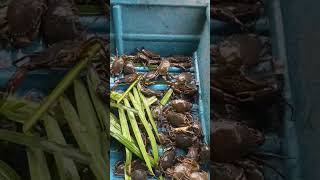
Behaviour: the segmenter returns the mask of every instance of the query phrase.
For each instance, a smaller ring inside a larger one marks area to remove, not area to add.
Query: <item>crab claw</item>
[[[13,94],[17,89],[17,88],[21,83],[24,79],[28,71],[28,70],[24,68],[19,68],[21,69],[18,69],[15,73],[9,80],[7,86],[6,92],[9,94]]]

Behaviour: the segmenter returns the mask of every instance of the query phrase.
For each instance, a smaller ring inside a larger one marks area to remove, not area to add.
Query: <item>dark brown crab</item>
[[[125,75],[124,78],[117,80],[112,88],[112,90],[115,90],[119,85],[120,84],[128,84],[132,83],[136,80],[142,76],[136,73],[133,74]]]
[[[246,176],[245,175],[244,169],[240,167],[238,167],[232,164],[222,163],[212,163],[211,166],[212,173],[214,174],[216,179],[223,180],[247,180]]]
[[[169,128],[167,133],[161,133],[159,138],[160,144],[173,146],[174,145],[175,147],[187,150],[190,147],[200,142],[201,138],[197,133],[192,130],[191,126],[186,126],[188,127],[176,128]]]
[[[172,101],[171,100],[171,105],[174,110],[179,113],[182,113],[190,111],[193,105],[192,103],[187,101],[183,99],[177,99]]]
[[[211,71],[211,76],[214,77],[211,82],[211,89],[213,94],[217,97],[227,102],[237,103],[240,102],[253,102],[268,99],[267,97],[277,97],[281,91],[281,84],[278,75],[281,75],[281,65],[270,56],[268,56],[270,49],[268,42],[255,35],[247,34],[239,35],[230,36],[213,48],[212,52],[212,57],[214,62],[214,66]],[[268,68],[271,72],[265,72],[267,62],[272,67]],[[258,76],[258,78],[253,78],[253,75]],[[266,65],[263,68],[262,65]]]
[[[81,25],[76,7],[73,1],[67,0],[48,0],[48,10],[44,16],[43,25],[43,31],[45,43],[48,45],[51,45],[58,42],[66,40],[83,40],[85,37],[85,28]]]
[[[125,61],[122,56],[114,56],[113,59],[114,59],[111,65],[110,70],[111,74],[115,76],[119,76],[120,74],[120,72],[121,74],[124,68],[125,62]]]
[[[210,11],[211,11],[211,17],[218,20],[239,25],[244,28],[247,23],[251,23],[255,21],[260,17],[262,9],[263,4],[261,0],[244,1],[236,0],[230,0],[226,1],[220,0],[216,0],[212,2],[212,3]]]
[[[99,45],[101,52],[106,53],[105,48],[105,43],[101,38],[94,37],[84,41],[66,41],[58,43],[49,48],[37,53],[31,55],[25,56],[13,62],[13,64],[17,67],[17,71],[15,73],[10,79],[7,86],[7,92],[13,93],[22,81],[26,75],[28,71],[32,71],[38,69],[47,68],[45,69],[64,68],[71,67],[77,63],[79,59],[87,56],[87,50],[91,47],[95,45]]]
[[[189,113],[178,113],[173,111],[169,111],[165,116],[166,116],[166,119],[169,124],[174,127],[184,127],[190,125],[193,119],[192,115]]]
[[[194,84],[196,83],[194,78],[192,74],[188,72],[183,72],[181,73],[177,74],[179,75],[174,75],[172,76],[176,83],[176,84],[181,85]]]
[[[142,94],[148,97],[153,96],[155,96],[159,98],[163,97],[164,93],[163,91],[155,90],[148,88],[141,84],[137,85],[141,88],[138,89],[140,89]]]
[[[262,171],[262,167],[253,161],[247,160],[243,160],[245,161],[238,161],[235,163],[213,163],[211,169],[212,167],[212,171],[214,175],[215,173],[216,178],[220,180],[265,180],[264,175]]]
[[[251,128],[241,123],[233,121],[227,120],[220,120],[218,121],[212,122],[211,129],[211,139],[214,139],[214,141],[211,141],[211,160],[215,162],[232,162],[240,159],[251,154],[262,144],[263,144],[265,139],[263,134],[259,131]]]
[[[6,10],[6,17],[1,20],[1,39],[7,41],[11,42],[16,47],[23,47],[29,44],[38,37],[42,16],[47,10],[47,5],[45,0],[12,0],[4,10]]]
[[[170,146],[165,149],[163,154],[160,158],[159,163],[159,167],[164,171],[165,171],[169,168],[170,168],[174,165],[175,161],[176,154],[175,150],[176,151],[175,147],[171,146]]]
[[[173,167],[166,170],[166,174],[168,177],[172,177],[173,179],[186,180],[194,180],[190,177],[196,177],[196,179],[203,179],[208,180],[208,175],[207,173],[200,170],[200,168],[199,164],[195,161],[189,158],[182,156],[180,156],[176,158],[176,159],[178,163]]]

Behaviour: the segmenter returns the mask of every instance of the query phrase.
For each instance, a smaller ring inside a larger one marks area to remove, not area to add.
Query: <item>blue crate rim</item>
[[[110,0],[110,4],[113,5],[121,5],[119,4],[125,5],[138,6],[136,5],[142,6],[140,5],[157,6],[170,6],[187,7],[200,7],[204,8],[208,6],[210,2],[208,1],[210,0],[185,0],[182,2],[170,0]]]

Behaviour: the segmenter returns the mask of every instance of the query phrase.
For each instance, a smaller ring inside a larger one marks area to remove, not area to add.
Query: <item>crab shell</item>
[[[66,40],[84,39],[84,35],[85,31],[83,27],[80,22],[75,5],[71,1],[67,0],[49,0],[48,6],[49,8],[44,18],[43,24],[44,38],[47,45],[51,45],[58,42]]]
[[[262,57],[266,56],[271,51],[269,40],[258,36],[254,34],[237,34],[228,37],[222,41],[217,44],[211,51],[215,63],[223,65],[243,66],[250,66],[257,65]]]
[[[26,46],[30,43],[36,38],[38,37],[41,21],[42,16],[47,9],[46,0],[12,0],[8,6],[7,13],[8,33],[12,40],[14,45],[18,47]]]
[[[31,70],[43,68],[52,68],[65,67],[69,67],[73,66],[76,61],[77,61],[80,55],[81,51],[81,44],[84,42],[78,41],[65,41],[56,44],[45,50],[38,53],[32,54],[34,55],[26,56],[24,57],[15,61],[14,64],[18,67],[22,68],[26,68],[29,70]]]
[[[246,156],[255,151],[257,147],[263,143],[265,139],[263,134],[259,131],[248,127],[238,122],[226,120],[222,120],[211,123],[211,139],[214,139],[211,142],[211,160],[214,162],[230,162],[241,159]]]
[[[246,175],[245,177],[245,173],[243,169],[244,168],[236,167],[235,165],[229,164],[223,163],[225,164],[219,163],[213,163],[211,166],[212,172],[217,180],[247,180]]]
[[[226,22],[231,23],[237,24],[241,26],[247,25],[249,23],[253,22],[259,18],[262,13],[261,12],[262,7],[262,3],[254,2],[250,3],[236,2],[235,1],[231,2],[227,1],[228,2],[223,1],[225,2],[220,2],[214,3],[214,4],[210,9],[212,18],[215,19]]]

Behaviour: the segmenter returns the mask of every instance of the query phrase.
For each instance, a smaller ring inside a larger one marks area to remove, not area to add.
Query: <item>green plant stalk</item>
[[[42,150],[35,148],[28,148],[26,149],[28,160],[29,169],[30,175],[32,180],[51,180],[50,172],[48,166],[47,160],[46,160],[44,152]]]
[[[174,91],[170,88],[166,93],[162,99],[161,98],[160,104],[164,106],[165,105],[167,104],[170,99],[171,96],[173,92]]]
[[[122,135],[120,124],[118,124],[115,116],[111,113],[110,114],[110,135],[119,142],[127,148],[134,154],[138,156],[141,160],[144,160],[144,158],[139,149],[136,142],[132,142],[133,140],[131,142],[126,138]],[[149,157],[151,164],[151,166],[154,166],[156,163],[152,157],[152,156],[146,153]]]
[[[26,117],[29,117],[39,106],[39,104],[34,102],[22,100],[16,98],[8,97],[5,101],[8,103],[2,103],[2,105],[0,109],[0,115],[1,115],[12,121],[22,124],[26,121]]]
[[[143,104],[148,116],[149,120],[150,123],[154,131],[157,138],[159,138],[159,135],[157,127],[155,122],[153,118],[153,116],[149,107],[147,103],[146,99],[141,92],[142,91],[137,90],[139,91],[139,93],[142,103]]]
[[[146,98],[147,102],[147,105],[150,106],[154,103],[158,101],[158,99],[154,96],[153,96],[149,98]]]
[[[129,121],[130,123],[135,137],[140,150],[142,154],[143,158],[146,163],[146,165],[150,172],[152,172],[152,166],[151,162],[149,158],[149,154],[147,153],[146,148],[143,142],[142,136],[137,123],[135,116],[132,112],[127,112]],[[131,107],[130,103],[129,102],[126,98],[124,101],[125,106],[130,107]]]
[[[133,87],[134,89],[134,87],[138,82],[141,78],[143,76],[140,75],[129,87],[122,95],[118,101],[117,99],[117,103],[120,103],[125,96],[130,92]]]
[[[1,159],[0,162],[0,174],[1,180],[21,180],[21,178],[17,173],[17,172],[4,162]]]
[[[121,134],[121,132],[119,132],[111,123],[110,128],[110,135],[119,142],[127,148],[138,157],[141,159],[143,159],[143,157],[138,147],[135,145]]]
[[[90,160],[90,155],[86,153],[80,151],[76,149],[49,141],[43,139],[43,138],[27,135],[21,133],[5,130],[0,130],[0,140],[2,140],[25,146],[30,148],[39,149],[46,152],[53,153],[58,153],[62,154],[66,157],[70,158],[78,162],[85,164],[89,164]]]
[[[59,101],[60,105],[65,115],[65,118],[68,123],[75,138],[81,150],[81,151],[90,153],[90,154],[92,158],[92,163],[90,163],[90,167],[92,171],[98,179],[102,177],[104,178],[108,178],[109,177],[109,173],[107,173],[106,169],[110,169],[109,168],[108,164],[104,162],[101,154],[97,153],[96,152],[94,148],[95,148],[93,144],[92,138],[88,132],[86,128],[81,122],[77,113],[75,109],[71,103],[66,97],[62,96],[59,99]]]
[[[130,111],[136,114],[138,114],[138,110],[131,108],[129,108],[119,103],[120,104],[118,104],[111,102],[110,103],[111,108],[112,107],[126,109],[124,110]]]
[[[76,101],[79,118],[80,122],[86,127],[91,138],[90,141],[92,141],[93,149],[91,149],[95,151],[95,153],[99,153],[102,154],[101,150],[100,139],[101,141],[99,134],[100,130],[98,128],[97,130],[98,124],[98,120],[96,114],[96,112],[94,111],[92,103],[88,93],[87,89],[81,80],[75,80],[74,83],[74,93]]]
[[[98,117],[99,121],[103,131],[109,134],[107,131],[109,131],[109,126],[108,121],[104,120],[107,119],[108,119],[108,113],[107,113],[105,108],[106,108],[102,101],[98,98],[97,93],[96,95],[95,87],[97,87],[96,78],[96,74],[91,68],[87,76],[87,82],[90,95],[91,99]]]
[[[87,82],[90,95],[91,98],[98,118],[100,122],[100,127],[101,125],[103,133],[100,133],[101,137],[101,151],[106,163],[110,162],[109,161],[108,153],[109,149],[109,142],[110,138],[109,137],[110,133],[109,132],[110,128],[108,113],[104,104],[101,100],[97,95],[94,87],[97,87],[98,83],[98,78],[99,78],[95,71],[91,68],[90,67],[87,77]]]
[[[54,156],[57,166],[58,173],[61,180],[80,180],[80,176],[78,172],[77,168],[73,160],[66,158],[61,154],[56,154],[55,152]],[[62,133],[60,128],[56,120],[50,116],[46,116],[42,118],[44,123],[44,126],[46,130],[48,138],[49,141],[55,142],[62,145],[67,145],[67,144]]]
[[[37,110],[25,123],[23,127],[23,132],[27,132],[37,123],[40,118],[49,108],[52,104],[54,102],[55,102],[58,97],[63,94],[63,93],[73,82],[73,81],[78,75],[81,71],[81,70],[85,68],[90,60],[94,55],[98,53],[102,46],[101,44],[96,44],[92,46],[91,46],[89,51],[88,52],[88,56],[81,60],[80,61],[76,66],[69,71],[63,79],[55,88],[51,93],[45,100],[43,104]]]
[[[121,127],[123,136],[126,137],[131,143],[132,139],[130,133],[129,127],[128,125],[126,116],[124,110],[124,109],[119,108],[121,109],[118,109],[119,116],[120,122]],[[126,155],[125,166],[125,180],[129,180],[130,178],[130,177],[127,172],[129,172],[130,175],[131,173],[131,169],[132,153],[128,150],[130,149],[125,148]]]
[[[129,96],[131,101],[133,105],[138,111],[139,112],[138,115],[141,121],[144,126],[151,144],[152,149],[152,153],[155,161],[157,162],[159,157],[158,154],[158,149],[155,137],[152,131],[143,111],[136,102],[135,98],[132,93],[129,93]]]
[[[133,88],[133,94],[136,101],[139,106],[143,111],[144,109],[144,107],[141,101],[137,88]],[[138,88],[140,86],[138,83]]]
[[[122,97],[122,93],[117,92],[113,91],[111,91],[110,96],[111,99],[117,101]]]
[[[120,121],[114,114],[110,112],[109,115],[110,113],[110,124],[114,125],[120,132],[121,130]]]

